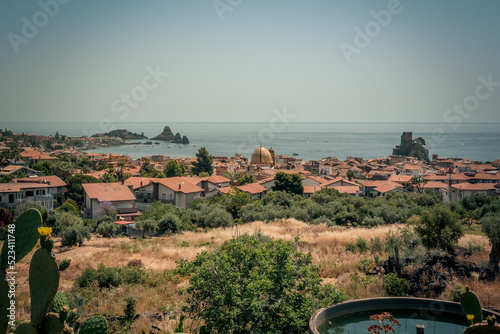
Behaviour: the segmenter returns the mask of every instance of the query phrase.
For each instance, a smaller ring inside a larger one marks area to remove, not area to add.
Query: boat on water
[[[185,147],[181,144],[180,146],[179,144],[179,148],[183,148]]]
[[[294,156],[298,156],[300,154],[296,153],[291,154]]]

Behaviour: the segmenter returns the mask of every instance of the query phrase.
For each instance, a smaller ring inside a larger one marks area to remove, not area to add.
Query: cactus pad
[[[59,334],[63,332],[64,324],[55,313],[51,313],[47,314],[43,322],[41,327],[42,333],[49,334]]]
[[[58,291],[54,298],[52,305],[50,309],[51,312],[59,313],[61,309],[61,307],[65,306],[69,308],[69,301],[66,294]]]
[[[6,275],[4,269],[0,269],[0,333],[6,333],[8,325],[9,317],[8,319],[9,310],[7,310],[10,304],[10,299],[8,296],[9,286],[6,280],[5,281]]]
[[[482,313],[482,309],[479,300],[475,294],[466,287],[466,291],[461,294],[460,298],[460,302],[462,309],[466,314],[470,314],[474,316],[473,323],[479,323],[483,321]]]
[[[13,233],[14,239],[10,239],[15,242],[15,263],[18,262],[31,251],[36,244],[39,238],[38,227],[40,227],[42,223],[42,218],[40,212],[35,209],[29,209],[22,213],[15,221],[15,229]],[[9,246],[9,235],[7,233],[0,257],[0,267],[6,269],[9,261],[8,256]]]
[[[480,323],[482,324],[475,324],[466,328],[464,331],[465,334],[500,334],[500,326],[496,325],[489,325],[485,323]]]
[[[15,331],[14,334],[37,334],[37,329],[34,327],[28,322],[24,322],[17,326]]]
[[[58,268],[55,259],[50,252],[43,248],[39,248],[34,254],[32,258],[29,270],[29,281],[31,300],[31,324],[34,326],[38,326],[42,323],[47,312],[57,292],[60,278]]]
[[[107,332],[107,322],[105,318],[99,315],[94,315],[88,319],[83,323],[79,332],[79,334],[106,334]]]

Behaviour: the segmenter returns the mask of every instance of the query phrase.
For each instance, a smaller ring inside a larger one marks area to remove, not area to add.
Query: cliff
[[[173,141],[175,137],[170,128],[168,127],[170,126],[165,126],[163,132],[160,134],[152,138],[152,140],[158,140]]]
[[[160,134],[152,138],[152,140],[162,140],[171,142],[176,143],[189,144],[189,139],[185,136],[181,136],[181,134],[176,132],[175,136],[169,127],[170,126],[165,126],[163,132]]]

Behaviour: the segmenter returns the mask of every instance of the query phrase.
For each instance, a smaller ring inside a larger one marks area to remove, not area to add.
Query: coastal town
[[[186,209],[197,199],[211,199],[237,190],[249,194],[252,199],[261,199],[267,193],[273,190],[276,174],[281,173],[300,176],[304,197],[308,197],[324,188],[331,188],[343,194],[371,197],[385,196],[390,193],[423,192],[441,195],[444,202],[452,202],[474,194],[500,195],[500,160],[488,162],[471,161],[464,158],[444,158],[433,155],[430,160],[423,138],[413,139],[411,131],[403,133],[400,143],[387,158],[365,160],[359,157],[348,157],[343,161],[335,158],[307,161],[295,156],[282,155],[271,147],[256,147],[254,151],[229,157],[208,155],[211,167],[205,172],[196,174],[193,170],[197,157],[174,158],[164,155],[156,155],[133,159],[126,155],[98,153],[86,153],[82,150],[101,145],[118,145],[127,143],[127,137],[123,138],[124,133],[131,138],[146,138],[121,129],[122,138],[104,135],[89,137],[45,136],[18,134],[6,130],[0,132],[0,207],[15,209],[17,205],[29,201],[39,202],[49,209],[54,209],[63,204],[68,195],[67,180],[77,175],[85,176],[88,183],[82,182],[83,192],[79,201],[82,217],[96,219],[96,207],[105,202],[111,203],[116,209],[115,221],[133,225],[135,218],[153,202],[158,201]],[[174,136],[166,126],[164,132],[155,139],[189,143],[187,137]],[[172,174],[166,170],[174,163],[181,172]]]

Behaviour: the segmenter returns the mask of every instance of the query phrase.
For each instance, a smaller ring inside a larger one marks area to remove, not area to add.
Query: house
[[[13,208],[22,203],[28,201],[32,201],[39,202],[48,209],[54,209],[54,204],[62,202],[66,184],[56,176],[45,176],[47,177],[33,178],[28,178],[16,179],[8,183],[0,184],[0,207]]]
[[[398,175],[394,175],[390,176],[388,180],[392,182],[398,183],[404,186],[411,182],[411,181],[413,177],[412,175],[400,174]]]
[[[380,196],[384,196],[387,192],[391,191],[396,192],[403,192],[403,185],[390,181],[380,181],[367,181],[363,183],[363,195],[371,197]]]
[[[84,212],[84,216],[96,220],[98,217],[97,212],[98,206],[104,202],[109,202],[114,206],[117,211],[117,217],[126,214],[132,216],[131,214],[139,215],[138,211],[135,207],[135,202],[136,198],[133,192],[126,184],[119,182],[112,183],[98,183],[82,184],[84,191],[84,200],[83,204]]]
[[[260,180],[259,183],[260,184],[268,191],[272,190],[272,189],[274,186],[275,180],[273,175],[272,177],[270,177]]]
[[[151,205],[152,201],[159,201],[172,204],[184,209],[187,209],[196,198],[201,198],[204,189],[196,185],[197,181],[197,178],[182,177],[171,177],[169,178],[153,178],[142,180],[143,184],[135,189],[134,192],[137,198],[136,204],[139,209],[144,210]]]
[[[416,176],[423,175],[424,173],[423,167],[418,165],[415,165],[407,164],[403,167],[402,172],[402,174],[407,175]]]
[[[324,184],[328,182],[328,180],[322,177],[310,175],[305,178],[302,181],[303,186],[313,186],[320,187]]]
[[[335,189],[341,193],[344,193],[356,196],[358,196],[362,195],[361,186],[357,183],[346,180],[341,177],[338,177],[334,179],[327,182],[322,185],[323,189],[324,187]]]
[[[219,175],[214,176],[198,178],[193,178],[193,183],[199,187],[204,189],[204,193],[202,195],[207,198],[213,198],[218,194],[217,189],[219,188],[228,187],[231,181],[227,178]]]
[[[495,195],[497,188],[494,187],[499,184],[487,183],[470,183],[466,182],[464,183],[456,184],[452,185],[452,194],[451,199],[452,201],[459,200],[470,195],[478,193],[478,194]],[[445,198],[445,200],[449,201],[449,198]]]
[[[303,188],[304,192],[303,193],[305,198],[309,198],[310,196],[316,192],[321,190],[321,188],[320,186],[310,185],[304,185]]]
[[[436,194],[442,194],[444,198],[448,192],[448,185],[442,182],[433,181],[429,181],[421,187],[425,190],[429,190]]]
[[[459,183],[468,182],[472,178],[463,173],[458,173],[460,174],[427,174],[422,177],[429,182],[433,181],[442,182],[446,184],[448,184],[451,179],[451,184],[455,184]]]
[[[20,155],[24,161],[34,164],[45,162],[54,162],[52,163],[59,161],[59,159],[39,150],[31,149],[26,149],[25,151],[21,152],[20,151]]]
[[[5,167],[0,170],[0,177],[8,175],[12,175],[16,176],[21,172],[25,175],[29,177],[32,176],[42,176],[43,172],[32,169],[25,166],[17,165],[10,165]]]
[[[497,173],[481,172],[476,174],[470,178],[470,183],[500,183],[500,172]]]
[[[250,194],[251,198],[254,199],[262,199],[268,190],[263,186],[257,182],[258,183],[251,183],[235,187],[238,189],[249,194]],[[231,192],[233,188],[231,187],[222,187],[224,188],[219,188],[218,190],[220,194],[226,194]]]

